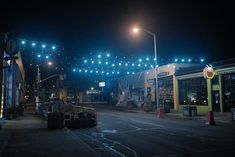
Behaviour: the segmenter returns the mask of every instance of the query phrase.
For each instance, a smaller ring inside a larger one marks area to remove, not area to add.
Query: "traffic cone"
[[[164,116],[163,108],[161,107],[159,107],[157,114],[158,119],[159,118],[163,118]]]
[[[216,125],[214,118],[213,111],[209,111],[208,114],[206,124],[209,125]]]

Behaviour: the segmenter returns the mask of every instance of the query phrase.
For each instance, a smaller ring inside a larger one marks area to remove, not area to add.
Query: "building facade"
[[[176,86],[175,90],[176,96],[176,110],[183,110],[183,106],[196,106],[198,111],[205,112],[211,111],[218,112],[230,112],[230,109],[235,107],[235,64],[234,60],[228,60],[230,61],[219,62],[212,64],[215,71],[215,75],[213,79],[205,79],[203,75],[203,67],[192,70],[188,69],[183,69],[176,74],[176,78],[175,82]]]

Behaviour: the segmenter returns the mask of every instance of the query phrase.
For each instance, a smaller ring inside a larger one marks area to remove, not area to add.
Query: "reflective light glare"
[[[111,73],[114,74],[114,72]]]
[[[147,67],[147,64],[143,65],[146,67]]]
[[[98,55],[98,58],[101,58],[101,55]]]
[[[50,57],[47,55],[46,58],[47,59]]]
[[[39,54],[36,56],[39,58],[42,56]]]
[[[93,73],[92,69],[90,72],[91,73]]]
[[[106,66],[108,63],[109,62],[105,62]]]
[[[106,74],[109,75],[109,73]]]
[[[74,72],[77,70],[74,68],[73,71]]]
[[[134,64],[131,65],[134,66]]]
[[[116,66],[114,65],[116,64],[112,64],[112,67]]]
[[[44,44],[41,46],[44,48],[47,46]]]
[[[191,59],[188,59],[188,62],[191,62]]]
[[[91,86],[91,90],[94,90],[93,86],[92,88]]]
[[[117,74],[120,74],[120,72],[117,72]]]
[[[79,68],[79,72],[82,72],[81,68],[80,70]]]
[[[173,60],[176,62],[178,62],[178,59]]]
[[[125,65],[126,66],[128,66],[127,62]]]
[[[87,60],[84,60],[84,63],[87,63]]]
[[[111,55],[107,54],[107,58],[108,57]]]
[[[142,65],[138,64],[139,67]]]
[[[152,59],[155,61],[156,61],[156,58]]]
[[[128,71],[127,74],[130,74]]]
[[[142,62],[142,59],[139,59],[139,62]]]
[[[150,58],[146,58],[147,62],[149,59]]]
[[[21,44],[25,45],[23,44],[27,43],[23,40],[22,42],[21,40]]]
[[[52,49],[55,50],[57,48],[54,46],[52,46]]]
[[[94,64],[94,61],[91,61],[92,64]]]
[[[170,67],[169,63],[167,66],[168,67]]]
[[[132,74],[135,74],[135,72],[132,72]]]
[[[85,73],[87,73],[87,70],[85,70]]]
[[[121,63],[119,63],[119,66],[121,66]]]
[[[104,72],[105,71],[100,72],[103,74]]]
[[[98,71],[95,72],[98,73]]]
[[[204,62],[204,59],[200,59],[201,62]]]
[[[184,62],[185,60],[186,59],[181,59],[181,62]]]
[[[99,64],[101,64],[101,61],[99,61]]]
[[[36,44],[34,43],[32,43],[33,48]]]

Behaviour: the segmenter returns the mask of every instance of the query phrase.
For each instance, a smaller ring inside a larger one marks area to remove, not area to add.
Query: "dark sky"
[[[231,1],[222,1],[218,2],[214,1],[198,0],[159,0],[151,1],[145,0],[141,1],[133,0],[116,1],[112,0],[101,0],[71,1],[67,0],[63,1],[54,1],[50,0],[46,1],[13,1],[7,0],[1,1],[0,8],[1,31],[7,31],[14,32],[17,36],[31,40],[44,41],[57,44],[65,49],[65,53],[69,55],[86,55],[90,52],[109,51],[113,54],[118,55],[145,56],[149,56],[153,55],[153,38],[143,33],[138,37],[131,36],[130,31],[131,26],[135,25],[139,25],[157,34],[157,52],[158,56],[163,58],[184,57],[206,57],[207,60],[214,61],[228,58],[235,57],[234,36],[235,38],[234,23],[234,9]]]

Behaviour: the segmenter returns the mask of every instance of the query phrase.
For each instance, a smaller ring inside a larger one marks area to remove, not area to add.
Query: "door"
[[[212,91],[212,110],[216,112],[220,112],[220,98],[219,91]]]

